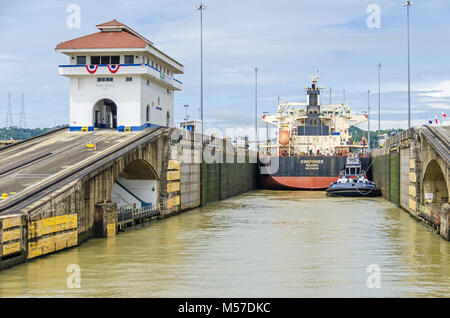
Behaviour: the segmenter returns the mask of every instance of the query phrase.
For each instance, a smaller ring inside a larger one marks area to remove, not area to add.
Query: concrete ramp
[[[450,126],[441,127],[437,127],[425,126],[423,130],[422,129],[422,134],[438,154],[450,164]]]
[[[150,128],[143,131],[125,133],[112,130],[100,130],[92,132],[69,132],[68,129],[63,129],[4,148],[0,149],[0,194],[4,194],[0,206],[0,213],[11,212],[13,207],[23,206],[38,194],[45,195],[49,193],[45,189],[69,182],[68,177],[80,172],[96,163],[100,160],[104,160],[109,156],[126,147],[130,147],[138,141],[155,133],[163,128]],[[95,149],[90,145],[95,145]]]

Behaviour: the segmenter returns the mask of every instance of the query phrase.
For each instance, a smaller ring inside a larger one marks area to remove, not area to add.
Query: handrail
[[[112,64],[115,65],[119,65],[120,67],[133,66],[146,66],[160,73],[161,75],[161,71],[151,65],[147,63],[143,63],[145,64]],[[88,64],[71,64],[67,65],[59,65],[57,66],[61,68],[70,67],[86,67],[87,65]],[[109,65],[107,64],[96,64],[94,65],[98,65],[98,67],[106,67]],[[181,81],[176,79],[172,76],[171,79],[181,84],[184,84]],[[93,65],[94,64],[89,64],[89,65]]]

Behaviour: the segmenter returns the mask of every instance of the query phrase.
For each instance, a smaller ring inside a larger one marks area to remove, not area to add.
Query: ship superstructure
[[[352,115],[349,106],[345,104],[320,105],[320,96],[322,88],[318,87],[318,76],[314,75],[310,86],[306,87],[307,97],[306,103],[288,102],[279,104],[276,115],[263,115],[262,119],[268,123],[276,126],[278,130],[278,140],[261,145],[262,156],[277,157],[279,162],[279,168],[270,175],[262,175],[263,182],[267,187],[274,188],[326,189],[330,183],[337,180],[337,176],[345,164],[346,155],[351,152],[364,154],[368,147],[366,142],[357,143],[353,142],[349,127],[368,121],[366,115]]]
[[[352,115],[349,106],[344,104],[320,105],[320,89],[317,85],[318,76],[314,75],[311,86],[306,88],[307,94],[307,103],[298,103],[288,102],[279,104],[277,114],[263,116],[263,120],[278,127],[279,143],[268,147],[270,148],[277,148],[278,151],[268,151],[274,154],[278,154],[282,156],[299,155],[344,155],[349,152],[351,148],[367,149],[367,145],[356,144],[352,142],[349,127],[365,122],[368,118],[364,115]]]

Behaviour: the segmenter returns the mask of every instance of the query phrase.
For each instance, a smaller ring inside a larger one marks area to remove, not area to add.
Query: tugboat
[[[337,181],[330,184],[329,188],[326,191],[328,196],[362,197],[374,197],[381,196],[381,191],[374,182],[368,180],[366,173],[362,170],[360,158],[356,156],[348,156],[346,162],[345,169],[341,172]]]

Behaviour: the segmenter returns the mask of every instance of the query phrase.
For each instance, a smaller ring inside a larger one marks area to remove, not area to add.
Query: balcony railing
[[[66,76],[94,75],[146,75],[152,78],[174,90],[182,90],[182,82],[160,71],[154,67],[148,64],[119,64],[117,69],[115,69],[116,65],[112,65],[102,64],[97,65],[91,65],[92,69],[88,70],[88,65],[59,65],[59,74]]]

